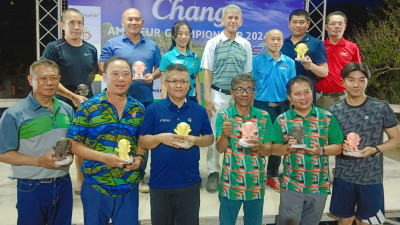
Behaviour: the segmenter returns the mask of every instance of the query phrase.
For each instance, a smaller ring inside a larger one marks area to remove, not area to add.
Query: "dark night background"
[[[29,72],[28,70],[29,66],[36,58],[36,43],[35,4],[35,0],[0,0],[0,34],[1,38],[0,53],[0,98],[5,98],[16,97],[20,98],[24,97],[31,90],[26,80],[26,76]],[[343,11],[348,16],[348,25],[345,34],[345,38],[351,38],[351,34],[354,27],[365,27],[367,21],[371,19],[371,12],[377,12],[384,4],[384,0],[328,0],[327,5],[327,14],[337,10]],[[15,86],[15,97],[10,90],[6,91],[5,86]],[[50,0],[43,0],[43,4],[49,4]]]

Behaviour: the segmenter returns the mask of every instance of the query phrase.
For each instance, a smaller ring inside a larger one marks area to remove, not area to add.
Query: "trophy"
[[[147,68],[144,63],[140,61],[136,61],[136,63],[135,61],[132,67],[132,69],[134,72],[132,79],[133,80],[144,80],[145,78],[143,74],[143,73]]]
[[[294,144],[290,147],[295,148],[306,148],[306,144],[304,144],[303,140],[305,133],[305,131],[301,124],[295,124],[291,131],[290,132],[289,136],[293,136],[296,141],[296,144]]]
[[[191,131],[190,125],[184,122],[180,122],[174,130],[176,134],[186,137],[187,137],[192,130]],[[183,142],[181,142],[175,143],[178,145],[183,148],[189,146],[189,142],[187,141]]]
[[[133,158],[130,157],[129,154],[131,146],[129,141],[126,139],[121,139],[118,143],[118,148],[115,148],[115,152],[116,150],[119,154],[119,158],[125,160],[129,162],[127,163],[131,163],[133,162]]]
[[[67,165],[70,159],[67,155],[68,155],[71,144],[70,140],[66,138],[60,138],[57,142],[55,146],[52,147],[53,151],[55,152],[55,156],[54,157],[63,159],[62,160],[54,162],[57,164],[60,165]]]
[[[78,85],[77,89],[77,93],[82,96],[86,97],[88,95],[89,91],[89,90],[88,86],[84,84],[79,84],[81,85]]]
[[[239,141],[239,145],[243,146],[244,147],[250,147],[253,145],[247,142],[250,140],[252,140],[253,137],[258,137],[258,132],[257,127],[254,123],[250,122],[245,122],[240,129],[240,130],[242,133],[242,137]]]
[[[358,147],[360,143],[361,139],[359,135],[358,134],[354,132],[350,132],[346,137],[345,143],[348,145],[350,150],[346,153],[350,156],[356,156],[356,157],[361,155],[361,153],[359,151]]]
[[[304,58],[305,60],[305,53],[309,50],[307,45],[303,43],[299,43],[301,44],[297,44],[294,50],[296,51],[297,55],[297,57],[295,59],[296,61],[301,62]]]

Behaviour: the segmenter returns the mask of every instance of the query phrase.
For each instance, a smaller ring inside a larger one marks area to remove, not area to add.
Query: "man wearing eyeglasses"
[[[343,84],[343,80],[341,75],[341,71],[349,62],[361,63],[361,58],[359,49],[356,44],[343,38],[343,34],[346,28],[347,18],[343,12],[339,11],[331,12],[327,17],[326,30],[328,34],[328,38],[324,42],[327,54],[328,62],[329,72],[327,77],[318,79],[316,85],[317,98],[316,105],[321,108],[326,109],[332,104],[346,98],[346,89]]]
[[[270,115],[265,111],[252,106],[255,94],[255,81],[250,73],[235,75],[231,82],[231,88],[230,93],[234,100],[234,105],[218,114],[216,124],[216,146],[219,153],[224,153],[223,165],[218,187],[220,203],[219,219],[221,225],[235,225],[239,210],[243,204],[244,218],[246,225],[258,225],[262,223],[265,184],[264,179],[266,161],[264,157],[271,154],[272,141],[275,137]],[[238,143],[243,135],[242,128],[246,122],[251,122],[256,128],[257,134],[252,136],[250,140],[247,140],[248,147],[244,147]]]
[[[153,225],[194,224],[199,224],[200,192],[200,188],[201,180],[199,170],[199,162],[200,156],[199,147],[207,147],[213,143],[214,137],[205,108],[193,101],[189,100],[186,96],[190,86],[189,75],[188,69],[183,64],[170,64],[164,72],[164,80],[163,84],[167,91],[168,96],[164,99],[150,105],[146,110],[140,132],[140,136],[139,140],[140,146],[146,149],[151,149],[151,171],[149,183],[150,189],[151,221]],[[180,126],[186,126],[189,135],[179,133]]]

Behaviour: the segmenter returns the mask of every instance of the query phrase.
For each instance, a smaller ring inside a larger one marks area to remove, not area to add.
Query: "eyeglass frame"
[[[236,88],[231,90],[234,91],[236,94],[241,95],[245,92],[248,94],[253,94],[255,92],[255,88],[251,87],[246,88],[240,87]],[[242,89],[241,93],[239,93],[241,88],[241,91]],[[248,91],[251,90],[251,93]]]
[[[188,80],[166,80],[164,81],[173,85],[173,86],[177,86],[179,84],[183,86],[184,85],[186,85],[190,83],[190,81]]]

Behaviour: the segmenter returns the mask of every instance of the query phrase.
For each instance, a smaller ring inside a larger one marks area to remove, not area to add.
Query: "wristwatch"
[[[320,156],[324,156],[325,154],[325,148],[323,146],[321,150]]]
[[[141,160],[141,166],[146,160],[144,156],[145,155],[140,154],[136,154],[135,157],[139,157],[143,160]]]
[[[381,155],[381,151],[377,146],[373,147],[376,149],[376,153],[372,154],[372,157],[375,157],[379,155],[380,153]]]

